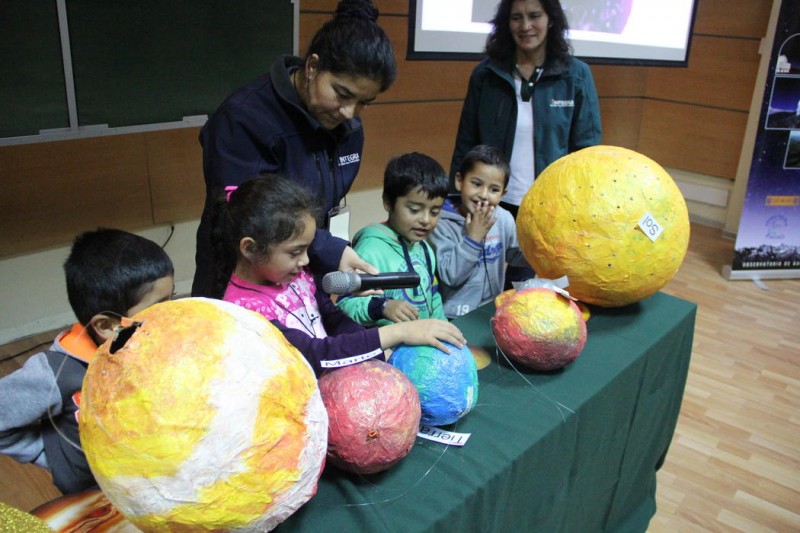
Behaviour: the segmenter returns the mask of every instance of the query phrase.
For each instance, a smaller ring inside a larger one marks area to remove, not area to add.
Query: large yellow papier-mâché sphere
[[[267,319],[258,314],[224,301],[190,298],[156,304],[131,318],[142,325],[128,327],[100,347],[84,379],[79,417],[81,443],[95,477],[106,496],[130,522],[145,531],[269,531],[314,496],[327,451],[328,420],[313,371],[302,356]]]
[[[606,307],[618,307],[639,301],[661,289],[676,273],[686,253],[690,231],[688,212],[684,198],[670,175],[652,159],[629,149],[602,145],[583,149],[556,160],[539,175],[521,203],[517,218],[517,233],[524,255],[539,277],[555,279],[568,275],[570,295],[582,301]],[[651,217],[643,224],[652,235],[658,227],[663,231],[652,241],[639,224],[648,212]]]

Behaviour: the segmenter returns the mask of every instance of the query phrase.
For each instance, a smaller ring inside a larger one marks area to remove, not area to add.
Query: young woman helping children
[[[277,173],[305,185],[321,198],[322,215],[310,253],[314,270],[320,275],[334,270],[357,271],[378,274],[377,269],[361,260],[344,239],[334,236],[329,230],[330,222],[344,211],[340,208],[357,175],[363,155],[365,134],[360,115],[365,108],[392,85],[396,76],[396,64],[390,39],[377,22],[379,13],[372,0],[342,0],[337,3],[335,14],[312,37],[304,58],[289,56],[278,57],[267,74],[233,92],[209,118],[199,134],[203,149],[203,168],[206,187],[206,203],[197,233],[196,267],[192,296],[210,296],[214,277],[212,222],[216,216],[214,209],[216,199],[226,186],[235,186],[263,173]]]
[[[445,320],[433,319],[406,322],[368,329],[356,323],[334,305],[329,296],[317,288],[313,276],[308,268],[308,251],[316,230],[317,208],[308,191],[296,182],[274,175],[265,175],[244,183],[220,200],[220,216],[215,243],[215,253],[221,273],[215,284],[216,296],[258,312],[273,322],[293,345],[299,349],[317,374],[327,368],[333,368],[383,355],[383,351],[402,343],[413,345],[431,345],[448,353],[445,342],[460,347],[466,342],[458,328]]]

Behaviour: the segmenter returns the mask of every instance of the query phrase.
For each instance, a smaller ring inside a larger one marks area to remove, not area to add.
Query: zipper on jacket
[[[505,108],[505,101],[501,101],[496,114],[495,119],[495,124],[499,123],[501,118],[504,114]]]
[[[317,153],[314,154],[315,163],[318,175],[322,190],[322,197],[327,204],[327,189],[323,173],[321,164]],[[325,223],[327,227],[328,224],[328,215],[329,210],[326,210],[324,214],[325,218]]]
[[[533,170],[534,182],[538,174],[536,162],[537,153],[535,149],[536,127],[535,107],[534,104],[536,87],[544,72],[544,67],[537,67],[535,73],[535,78],[531,87],[531,96],[530,100],[532,120],[533,129],[532,136],[532,140],[534,147]]]
[[[328,163],[329,169],[333,190],[333,199],[336,205],[332,206],[335,208],[341,203],[341,198],[339,198],[339,189],[335,173],[334,155],[328,155]],[[325,154],[328,154],[327,149]]]

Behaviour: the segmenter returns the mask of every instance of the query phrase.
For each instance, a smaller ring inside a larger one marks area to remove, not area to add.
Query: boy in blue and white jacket
[[[517,241],[515,220],[509,212],[498,205],[506,190],[509,178],[509,168],[507,160],[497,148],[486,145],[478,145],[466,154],[455,177],[455,186],[458,193],[449,195],[443,206],[439,222],[430,235],[429,240],[435,250],[439,279],[439,287],[444,305],[445,314],[449,318],[460,316],[492,300],[504,289],[506,262],[515,266],[528,266]]]

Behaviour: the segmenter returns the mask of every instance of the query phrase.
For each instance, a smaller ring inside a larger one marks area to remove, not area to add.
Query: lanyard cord
[[[518,66],[515,65],[513,72],[521,78],[521,85],[520,96],[523,102],[527,102],[531,100],[534,86],[539,80],[544,70],[542,67],[536,67],[530,78],[527,78],[523,75]]]
[[[424,242],[420,241],[420,245],[422,248],[426,262],[427,269],[429,276],[430,283],[431,301],[433,294],[433,287],[434,277],[432,263],[429,253]],[[415,272],[407,245],[402,237],[398,235],[398,241],[400,242],[404,255],[407,266],[409,272]],[[432,314],[432,302],[425,298],[426,304],[430,316]],[[419,294],[419,287],[414,287],[414,294],[418,296]]]
[[[276,304],[285,310],[297,320],[312,337],[317,338],[317,336],[314,330],[314,323],[320,316],[319,314],[315,313],[313,309],[309,310],[304,299],[300,295],[294,286],[293,282],[288,285],[288,286],[302,304],[305,311],[310,321],[310,325],[308,325],[299,317],[295,313],[284,306],[275,299]]]
[[[486,284],[484,284],[484,290],[487,283],[490,293],[490,294],[494,294],[494,289],[488,267],[486,252],[486,240],[485,236],[481,243],[481,255],[479,260],[483,263],[484,277]],[[481,301],[484,297],[484,294],[481,295]]]
[[[321,317],[312,310],[309,310],[304,299],[300,295],[294,286],[294,282],[290,282],[288,286],[296,296],[303,306],[310,321],[310,325],[303,320],[299,316],[282,304],[275,298],[271,298],[272,302],[297,320],[310,336],[317,338],[317,336],[314,330],[314,322]],[[234,281],[230,279],[230,283],[240,289],[255,292],[258,294],[264,294],[259,291],[250,287],[246,287],[238,284]]]

